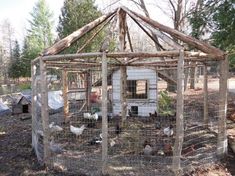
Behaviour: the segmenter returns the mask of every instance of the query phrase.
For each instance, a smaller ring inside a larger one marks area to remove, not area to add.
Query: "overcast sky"
[[[28,26],[27,27],[29,18],[30,20],[30,14],[28,13],[32,12],[33,7],[37,1],[38,0],[0,0],[0,21],[1,23],[4,19],[8,19],[12,25],[15,30],[14,36],[22,43],[26,30],[25,30]],[[158,20],[158,21],[167,25],[171,26],[171,22],[169,18],[156,6],[156,1],[154,0],[146,0],[146,4],[152,18]],[[105,12],[109,11],[112,8],[122,5],[126,6],[129,8],[133,9],[138,10],[136,6],[130,3],[129,4],[127,0],[122,0],[111,7],[107,6],[111,3],[117,1],[115,0],[96,0],[96,4],[99,8],[101,10]],[[58,22],[58,18],[60,14],[61,7],[63,6],[63,1],[65,0],[46,0],[46,1],[49,6],[49,7],[54,14],[55,28]],[[159,6],[166,9],[168,8],[166,4],[164,4],[164,0],[163,1],[159,1]]]

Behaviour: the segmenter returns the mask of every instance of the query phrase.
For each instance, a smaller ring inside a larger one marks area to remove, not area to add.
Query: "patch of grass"
[[[29,83],[23,83],[19,85],[20,90],[32,89],[31,88],[31,84]]]

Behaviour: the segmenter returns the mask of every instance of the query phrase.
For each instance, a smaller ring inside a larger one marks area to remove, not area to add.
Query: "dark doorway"
[[[29,113],[29,106],[27,105],[23,105],[23,113]]]
[[[131,106],[131,111],[133,115],[138,115],[138,106]]]

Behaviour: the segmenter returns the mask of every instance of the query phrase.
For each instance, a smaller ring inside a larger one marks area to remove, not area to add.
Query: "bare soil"
[[[59,173],[55,171],[47,171],[45,167],[39,165],[32,149],[31,142],[31,119],[24,120],[20,120],[20,116],[14,115],[16,116],[0,117],[0,176],[4,176],[31,175],[65,175],[64,173]],[[200,176],[212,176],[216,175],[218,176],[235,175],[235,155],[229,147],[229,152],[227,158],[221,161],[221,163],[212,165],[198,168],[191,172],[185,175]],[[229,114],[235,111],[235,106],[232,104],[235,99],[235,95],[230,93],[229,98]],[[228,121],[229,125],[227,126],[230,128],[229,132],[234,133],[234,122]]]

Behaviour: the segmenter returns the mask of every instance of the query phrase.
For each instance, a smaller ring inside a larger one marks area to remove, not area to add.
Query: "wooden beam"
[[[208,127],[209,120],[208,117],[208,75],[207,66],[205,63],[204,68],[204,78],[203,82],[204,82],[203,86],[204,98],[204,124],[207,129]]]
[[[134,52],[133,45],[132,47],[131,37],[129,31],[127,23],[126,25],[126,31],[127,37],[129,44],[129,45],[131,52]]]
[[[41,59],[40,60],[40,69],[41,87],[41,113],[43,132],[43,146],[44,154],[44,163],[48,166],[50,167],[51,163],[51,152],[49,148],[49,140],[50,136],[49,123],[49,117],[48,104],[48,100],[47,75],[46,66],[45,62]]]
[[[126,11],[130,16],[130,14],[134,14],[137,18],[139,18],[145,22],[151,25],[153,28],[158,29],[161,31],[165,32],[173,37],[190,45],[206,53],[209,53],[220,57],[224,55],[225,53],[219,49],[214,47],[210,45],[205,42],[199,40],[185,34],[169,27],[161,24],[156,21],[130,10],[127,8],[122,7],[122,9]]]
[[[126,121],[127,109],[127,74],[127,70],[126,66],[121,66],[120,69],[120,93],[121,107],[122,125],[123,127],[123,123]],[[119,24],[119,51],[121,52],[125,50],[126,48],[125,43],[126,45],[125,35],[126,37],[126,12],[121,9],[119,9],[117,13]]]
[[[112,15],[98,30],[86,41],[84,45],[77,50],[77,53],[80,53],[93,39],[100,33],[103,28],[104,30],[104,28],[113,18],[116,14]]]
[[[64,114],[64,119],[65,123],[68,123],[70,119],[69,118],[69,109],[68,94],[68,76],[67,71],[63,70],[62,71],[62,79],[63,89],[63,93],[64,107],[63,106]]]
[[[34,64],[32,60],[31,63],[31,83],[32,93],[31,106],[32,122],[32,135],[33,136],[36,135],[34,131],[36,120],[37,115],[36,110],[36,103],[37,91],[36,76],[36,69],[37,69],[35,64]],[[32,144],[33,148],[35,148],[34,144],[33,137],[32,138]]]
[[[107,167],[108,149],[108,129],[107,112],[107,76],[107,69],[108,71],[107,64],[107,60],[105,51],[103,52],[102,61],[102,174],[105,175],[107,174]]]
[[[86,73],[85,74],[86,76],[85,81],[86,83],[85,82],[86,89],[85,87],[86,91],[86,97],[87,107],[87,111],[90,111],[91,103],[90,99],[92,86],[92,71],[88,69]]]
[[[217,149],[217,155],[220,157],[224,157],[227,153],[227,147],[228,141],[227,143],[226,123],[227,105],[228,78],[228,60],[227,56],[225,56],[225,60],[221,61],[220,62],[220,71],[219,90],[219,111],[218,130]]]
[[[136,57],[141,58],[168,57],[177,57],[180,55],[179,54],[178,50],[172,50],[170,51],[166,51],[146,52],[122,52],[124,51],[119,52],[107,53],[107,57],[110,58],[134,58]],[[88,53],[68,54],[60,55],[44,56],[42,57],[44,61],[53,61],[68,60],[72,60],[81,58],[85,59],[91,58],[102,57],[102,52],[97,52],[95,53]],[[216,57],[216,56],[212,54],[208,54],[201,52],[195,52],[185,51],[184,53],[185,57],[195,57],[204,59],[206,62],[208,57],[214,60],[222,60],[225,58],[223,57]]]
[[[174,147],[173,154],[172,168],[175,173],[178,173],[180,169],[180,160],[183,142],[184,134],[184,122],[183,118],[184,118],[183,114],[184,104],[183,98],[184,86],[184,54],[182,50],[180,50],[180,54],[179,59],[177,71],[177,96],[176,123],[176,134]]]
[[[111,16],[116,13],[117,10],[114,11],[100,17],[84,26],[66,37],[56,43],[47,49],[43,52],[43,56],[52,55],[56,54],[62,51],[66,48],[67,48],[73,43],[77,40],[81,38],[84,35],[93,29],[97,26],[99,25]]]

